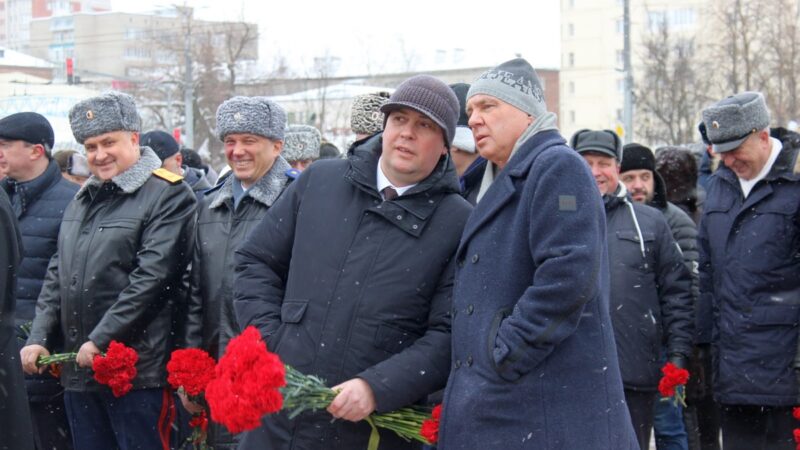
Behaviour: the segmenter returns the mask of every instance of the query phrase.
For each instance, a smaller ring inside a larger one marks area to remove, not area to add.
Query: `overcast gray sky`
[[[259,24],[259,53],[264,67],[271,67],[279,55],[285,57],[294,71],[301,72],[310,70],[315,57],[333,56],[341,59],[339,74],[360,74],[400,70],[412,64],[415,69],[442,68],[456,64],[460,66],[494,65],[520,54],[537,67],[556,68],[560,67],[559,0],[536,0],[525,2],[476,2],[449,0],[405,0],[401,2],[384,2],[373,0],[339,0],[317,1],[289,0],[266,1],[218,0],[196,0],[185,3],[195,8],[196,18],[212,20],[243,20]],[[184,3],[156,0],[112,0],[113,9],[121,11],[139,12],[159,6]]]

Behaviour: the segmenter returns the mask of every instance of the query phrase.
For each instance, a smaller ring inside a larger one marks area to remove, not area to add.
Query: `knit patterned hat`
[[[383,131],[383,121],[384,117],[379,108],[389,100],[390,94],[384,91],[374,93],[364,94],[355,97],[351,108],[351,130],[356,134],[361,134],[372,135]]]
[[[285,132],[284,145],[281,154],[286,161],[290,162],[306,160],[314,160],[319,159],[321,140],[321,134],[316,128],[306,125],[290,125]]]
[[[388,102],[381,106],[381,111],[385,113],[384,127],[389,115],[393,111],[404,108],[410,108],[428,117],[442,128],[444,136],[445,145],[449,148],[453,142],[457,120],[459,115],[459,103],[457,97],[450,87],[439,79],[429,75],[416,75],[402,82],[391,96]]]
[[[227,100],[219,106],[216,114],[217,126],[217,135],[221,141],[229,134],[238,133],[254,134],[265,137],[269,139],[283,141],[286,124],[286,113],[281,106],[265,97],[250,97],[238,96]]]
[[[478,94],[485,94],[499,99],[535,117],[539,117],[547,111],[542,83],[532,66],[525,59],[517,58],[501,64],[483,73],[478,79],[473,82],[467,95],[467,99]]]
[[[100,95],[79,102],[72,107],[69,112],[69,118],[72,131],[77,142],[83,144],[87,139],[107,133],[117,131],[141,132],[141,120],[138,114],[134,99],[129,95],[115,91],[109,91]]]

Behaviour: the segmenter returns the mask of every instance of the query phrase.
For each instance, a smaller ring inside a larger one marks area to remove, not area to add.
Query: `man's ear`
[[[182,167],[183,163],[183,158],[181,153],[179,151],[177,154],[176,152],[175,158],[176,162],[179,167]]]
[[[38,159],[41,157],[47,158],[46,151],[43,145],[41,144],[35,144],[32,146],[33,150],[33,151],[31,155],[31,159],[34,160]]]

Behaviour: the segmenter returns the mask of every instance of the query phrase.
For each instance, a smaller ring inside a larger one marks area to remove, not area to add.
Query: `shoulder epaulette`
[[[172,184],[176,184],[180,183],[183,179],[183,177],[163,168],[159,168],[151,172],[156,176],[167,181]]]

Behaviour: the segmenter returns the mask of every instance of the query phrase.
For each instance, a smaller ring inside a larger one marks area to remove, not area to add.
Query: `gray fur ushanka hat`
[[[138,114],[134,99],[129,95],[115,91],[109,91],[97,96],[83,100],[74,105],[69,112],[69,119],[71,128],[76,141],[83,144],[87,139],[107,133],[117,131],[141,132],[141,119]]]
[[[286,124],[286,113],[281,106],[265,97],[258,96],[254,97],[237,96],[223,102],[218,108],[216,115],[217,124],[216,129],[218,138],[223,141],[228,134],[239,133],[254,134],[273,140],[283,141]]]
[[[754,132],[762,130],[768,127],[770,122],[770,117],[763,94],[756,92],[743,92],[724,99],[706,108],[702,113],[703,122],[707,137],[713,146],[714,151],[718,153],[730,151],[737,148]]]
[[[306,125],[290,125],[285,132],[284,145],[281,154],[288,162],[307,160],[315,160],[319,158],[321,142],[321,134],[316,128]]]

